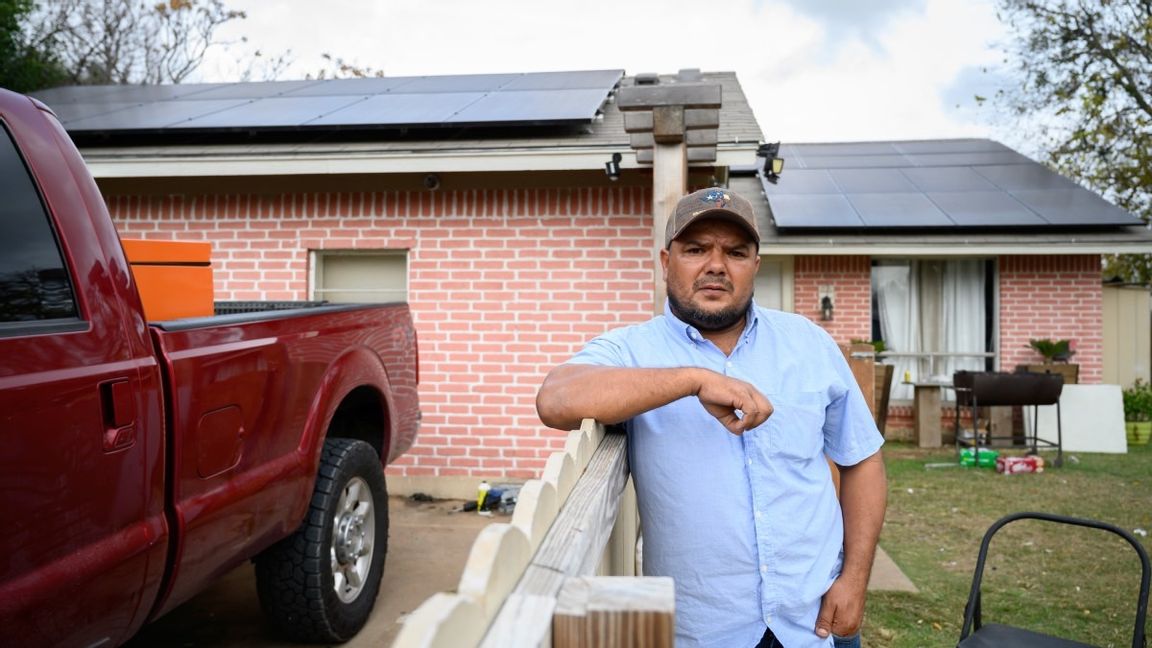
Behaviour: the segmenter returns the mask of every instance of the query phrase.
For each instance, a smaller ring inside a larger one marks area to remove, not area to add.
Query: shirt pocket
[[[824,446],[823,426],[825,422],[826,408],[829,402],[825,392],[820,391],[765,394],[773,406],[773,413],[765,423],[768,432],[770,452],[785,459],[807,461],[823,454]]]

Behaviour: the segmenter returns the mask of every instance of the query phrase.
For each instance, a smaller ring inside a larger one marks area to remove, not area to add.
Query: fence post
[[[553,619],[552,648],[585,648],[589,646],[600,648],[672,648],[675,636],[674,605],[674,584],[670,577],[574,577],[566,579],[559,594]]]

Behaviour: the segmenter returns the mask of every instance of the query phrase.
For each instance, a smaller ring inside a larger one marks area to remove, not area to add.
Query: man
[[[832,646],[835,635],[857,644],[868,578],[885,508],[886,480],[879,449],[883,442],[840,350],[824,330],[800,316],[761,308],[752,303],[753,283],[759,264],[759,235],[749,201],[724,189],[711,187],[681,198],[669,223],[660,257],[667,289],[665,314],[639,325],[617,329],[595,339],[569,361],[551,371],[538,392],[537,409],[543,423],[557,429],[575,429],[584,417],[610,424],[625,422],[643,529],[645,574],[673,576],[676,587],[677,646],[796,647]],[[838,500],[826,456],[841,467],[841,493]]]

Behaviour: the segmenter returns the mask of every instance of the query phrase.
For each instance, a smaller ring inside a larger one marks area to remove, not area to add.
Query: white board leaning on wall
[[[1060,410],[1062,426],[1063,451],[1071,452],[1127,453],[1127,447],[1120,385],[1101,385],[1071,384],[1063,387],[1060,398]],[[1057,438],[1057,406],[1040,406],[1037,425],[1040,438],[1053,440]],[[1033,420],[1032,407],[1024,406],[1025,431],[1030,435]]]

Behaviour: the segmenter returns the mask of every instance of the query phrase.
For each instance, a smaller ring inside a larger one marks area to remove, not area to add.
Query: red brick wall
[[[490,475],[536,477],[549,453],[563,448],[564,435],[544,427],[535,416],[534,395],[544,375],[595,335],[622,324],[642,321],[651,316],[651,191],[637,186],[608,188],[353,192],[262,195],[186,195],[178,199],[109,195],[109,207],[123,237],[212,241],[217,299],[292,300],[307,299],[309,250],[358,249],[409,250],[409,299],[419,334],[423,424],[417,445],[389,472],[411,476]]]
[[[1028,347],[1028,340],[1038,338],[1069,339],[1076,354],[1072,360],[1079,364],[1079,382],[1093,384],[1102,381],[1102,294],[1099,255],[1056,255],[1050,256],[1004,256],[999,259],[1001,370],[1011,371],[1019,364],[1038,363],[1043,359]]]
[[[794,306],[796,312],[805,316],[825,328],[838,343],[847,343],[854,339],[871,340],[871,258],[864,256],[797,256],[794,265]],[[820,321],[819,296],[819,286],[833,286],[834,319],[829,322]]]

